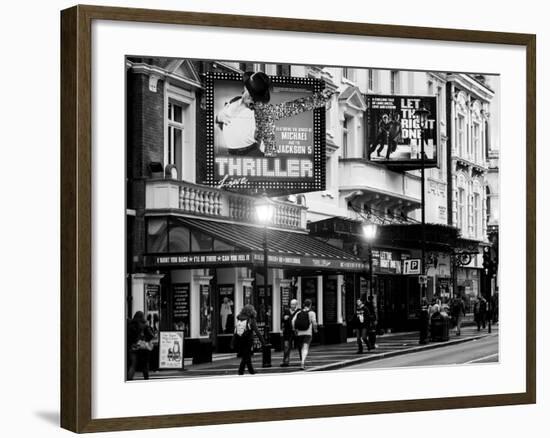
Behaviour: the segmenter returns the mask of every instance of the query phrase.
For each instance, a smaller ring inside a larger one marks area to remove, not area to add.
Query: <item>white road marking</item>
[[[496,354],[493,354],[476,359],[475,359],[465,362],[465,364],[469,364],[474,363],[485,360],[489,359],[496,356],[497,357],[498,357],[498,353],[494,353]]]

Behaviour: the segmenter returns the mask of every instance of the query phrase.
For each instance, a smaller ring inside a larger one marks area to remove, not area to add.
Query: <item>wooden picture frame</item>
[[[267,421],[448,409],[536,403],[536,233],[536,116],[536,35],[524,34],[357,23],[203,13],[88,6],[76,6],[61,12],[61,426],[77,433]],[[91,68],[92,64],[92,24],[93,20],[105,20],[290,31],[377,37],[420,39],[440,41],[469,42],[523,46],[526,50],[526,143],[527,147],[526,236],[526,392],[520,393],[358,403],[188,414],[92,419],[92,271],[91,267],[92,227],[92,158],[91,154],[92,112]]]

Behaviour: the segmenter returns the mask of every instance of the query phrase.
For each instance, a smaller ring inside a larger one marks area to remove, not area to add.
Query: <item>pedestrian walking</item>
[[[363,342],[367,347],[368,351],[370,351],[372,347],[368,338],[369,323],[370,319],[369,311],[367,307],[363,302],[362,299],[358,299],[356,303],[356,307],[354,315],[352,321],[352,326],[355,330],[357,345],[357,354],[362,354],[364,350],[363,349]]]
[[[263,348],[266,344],[266,342],[258,328],[256,320],[257,313],[251,304],[246,304],[241,310],[236,319],[234,333],[231,343],[231,347],[237,352],[237,356],[241,358],[238,370],[238,375],[243,375],[246,367],[251,375],[256,373],[252,363],[253,349],[253,334],[256,334]]]
[[[477,331],[481,331],[481,328],[486,329],[487,313],[487,300],[483,297],[479,297],[476,301],[474,305],[474,319],[477,325]]]
[[[491,313],[492,323],[494,324],[498,323],[499,309],[498,302],[499,304],[498,296],[498,292],[491,296],[491,307],[492,311]]]
[[[462,320],[466,313],[465,304],[460,295],[457,295],[452,299],[450,307],[451,316],[453,325],[456,329],[456,335],[459,336],[461,335],[461,330]]]
[[[306,299],[302,308],[300,311],[296,312],[292,320],[292,326],[296,332],[297,348],[299,349],[301,362],[301,369],[305,371],[305,364],[312,339],[313,333],[317,333],[317,325],[316,314],[311,308],[312,302],[310,299]]]
[[[428,339],[429,325],[430,321],[429,312],[429,306],[426,298],[422,298],[421,304],[419,321],[420,323],[419,344],[423,345],[428,343]]]
[[[371,348],[374,349],[376,348],[377,324],[377,314],[376,309],[374,303],[374,297],[371,295],[369,295],[366,305],[369,313],[369,318],[368,337],[370,344]]]
[[[154,336],[151,327],[147,324],[143,311],[137,311],[127,325],[127,353],[128,361],[127,380],[133,380],[136,372],[140,368],[143,374],[145,380],[149,379],[149,372],[150,352],[153,348],[152,340]]]
[[[298,303],[296,299],[292,299],[290,302],[290,307],[285,308],[283,312],[282,325],[283,347],[283,360],[280,366],[283,367],[288,367],[290,363],[290,356],[291,350],[295,341],[295,333],[292,324],[292,320],[297,311],[299,311],[298,307]]]
[[[241,358],[238,370],[238,375],[243,375],[246,367],[251,375],[256,373],[252,363],[253,350],[254,342],[253,335],[256,334],[263,348],[266,344],[266,342],[258,328],[256,320],[257,312],[251,304],[246,304],[241,310],[236,319],[234,333],[231,343],[231,348],[237,352],[237,357]]]

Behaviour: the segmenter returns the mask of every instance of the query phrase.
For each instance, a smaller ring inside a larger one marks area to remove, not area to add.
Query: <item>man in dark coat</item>
[[[368,337],[368,331],[370,324],[370,316],[369,311],[367,306],[365,306],[362,299],[358,299],[356,309],[353,318],[352,322],[352,326],[356,332],[358,349],[356,353],[361,355],[363,352],[363,341],[367,347],[369,352],[372,348],[370,341]]]
[[[290,302],[290,307],[285,307],[283,312],[282,325],[283,351],[283,360],[280,366],[283,367],[288,367],[290,359],[290,354],[292,347],[294,343],[295,334],[294,330],[292,326],[292,320],[297,311],[299,310],[297,305],[298,303],[296,299],[292,299]]]

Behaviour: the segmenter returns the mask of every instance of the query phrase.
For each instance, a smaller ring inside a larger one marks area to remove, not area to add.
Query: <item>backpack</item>
[[[236,323],[235,324],[235,335],[242,337],[243,336],[247,334],[250,330],[248,319],[244,319],[244,320],[237,319]]]
[[[296,315],[296,319],[294,325],[294,326],[296,330],[304,331],[309,329],[310,325],[309,311],[302,310]]]

